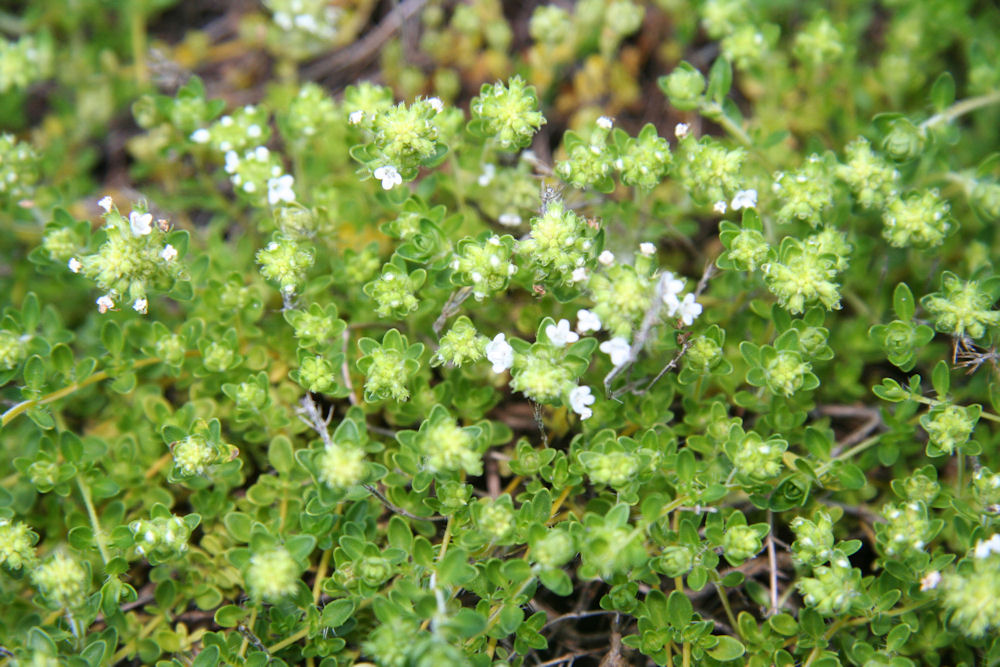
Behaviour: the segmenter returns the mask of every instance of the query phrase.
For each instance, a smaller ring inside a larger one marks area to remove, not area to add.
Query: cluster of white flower
[[[685,281],[681,278],[675,278],[672,272],[666,271],[661,274],[660,281],[661,298],[667,308],[668,316],[673,317],[679,317],[685,326],[691,326],[696,318],[703,312],[703,306],[697,302],[693,293],[689,293],[679,298],[684,286]]]
[[[296,201],[296,197],[293,189],[294,177],[285,173],[272,157],[268,147],[260,146],[246,152],[242,158],[233,150],[225,153],[225,171],[230,175],[230,179],[234,186],[250,196],[258,192],[266,185],[268,204],[272,206]]]
[[[272,16],[275,24],[286,31],[298,30],[324,40],[332,39],[336,35],[337,25],[342,10],[328,2],[317,0],[288,0],[284,2],[274,0],[269,4],[273,12]]]

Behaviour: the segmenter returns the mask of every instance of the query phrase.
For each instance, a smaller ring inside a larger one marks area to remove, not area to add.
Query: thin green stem
[[[93,374],[82,380],[40,397],[23,401],[13,406],[0,416],[0,428],[5,427],[17,417],[32,408],[43,406],[70,395],[81,389],[111,377],[110,370],[104,370]],[[134,371],[164,361],[156,356],[135,361],[128,370]],[[189,357],[201,355],[199,350],[188,350],[185,356]]]
[[[135,3],[132,7],[130,14],[130,35],[133,53],[135,78],[138,85],[142,88],[148,81],[148,67],[146,59],[147,41],[145,16],[143,12],[142,3]]]
[[[994,104],[1000,103],[1000,90],[979,96],[967,99],[957,102],[947,109],[927,119],[920,125],[920,129],[925,130],[933,127],[942,123],[949,122],[965,114],[980,108]]]
[[[267,651],[272,654],[277,652],[296,642],[305,637],[309,634],[309,628],[308,625],[292,635],[269,647],[268,647]]]
[[[878,443],[883,435],[879,434],[866,439],[827,462],[820,466],[816,471],[817,477],[821,476],[831,468],[834,462],[848,459],[868,449]]]
[[[100,525],[92,499],[90,490],[82,473],[77,475],[76,480],[88,514],[94,535],[94,539],[105,565],[107,565],[110,559],[105,542],[103,530]]]

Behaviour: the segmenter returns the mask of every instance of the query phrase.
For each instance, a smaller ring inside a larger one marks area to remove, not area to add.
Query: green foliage
[[[662,665],[968,665],[1000,663],[1000,352],[997,218],[1000,212],[1000,67],[997,13],[971,2],[752,3],[741,0],[584,0],[515,12],[500,1],[396,3],[264,0],[211,19],[170,0],[124,3],[51,0],[0,15],[0,478],[0,660],[3,664],[336,665],[512,667],[563,660]]]

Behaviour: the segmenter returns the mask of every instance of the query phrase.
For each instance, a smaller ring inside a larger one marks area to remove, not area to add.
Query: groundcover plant
[[[245,0],[226,2],[50,0],[5,4],[0,29],[0,664],[21,665],[647,665],[984,665],[1000,663],[1000,375],[997,253],[1000,246],[1000,9],[974,1],[582,0],[578,2]]]

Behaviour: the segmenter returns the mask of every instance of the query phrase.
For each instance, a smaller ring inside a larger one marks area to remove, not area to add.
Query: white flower
[[[259,162],[264,162],[268,161],[270,154],[269,149],[265,146],[258,146],[252,151],[252,155],[255,160]]]
[[[920,590],[923,591],[931,590],[936,588],[942,579],[941,574],[937,571],[931,571],[921,579],[921,583]]]
[[[104,313],[113,308],[114,308],[115,303],[109,295],[100,296],[96,301],[97,306],[100,313]]]
[[[77,258],[73,257],[68,262],[68,267],[74,274],[79,273],[80,269],[82,268],[82,264]]]
[[[580,309],[577,313],[578,324],[577,325],[577,331],[584,333],[591,331],[598,331],[602,328],[602,324],[598,316],[592,312],[586,309]]]
[[[522,222],[521,216],[516,213],[505,212],[499,216],[498,221],[501,225],[512,227],[519,226]]]
[[[579,340],[579,335],[571,331],[568,319],[560,319],[556,325],[548,325],[545,330],[545,334],[549,339],[551,343],[557,347],[562,347],[570,343],[573,343]]]
[[[682,292],[686,281],[682,278],[676,278],[672,272],[666,271],[660,275],[660,288],[664,304],[671,306],[673,302],[669,301],[669,297],[674,297],[674,302],[676,302],[676,296]],[[669,313],[672,317],[673,312]]]
[[[640,244],[639,248],[641,254],[647,257],[650,257],[654,255],[656,251],[656,247],[653,243],[645,242]]]
[[[485,350],[487,359],[493,364],[492,369],[494,373],[501,373],[509,369],[513,366],[514,356],[514,351],[511,345],[506,342],[505,334],[499,333],[486,345]]]
[[[588,406],[592,405],[596,400],[591,391],[590,386],[577,386],[569,392],[569,401],[571,409],[580,416],[581,420],[585,420],[589,418],[593,415],[593,411]]]
[[[614,263],[615,259],[614,254],[607,250],[604,250],[598,257],[598,262],[605,266],[609,266]]]
[[[616,367],[623,365],[628,361],[631,355],[631,347],[628,341],[621,337],[616,337],[600,344],[599,349],[610,357],[612,364]]]
[[[294,202],[296,197],[293,189],[294,179],[293,175],[285,174],[268,180],[268,201],[271,207],[281,202]]]
[[[430,106],[434,109],[436,113],[442,113],[444,106],[442,100],[438,97],[431,97],[426,100],[429,106]]]
[[[144,236],[150,234],[152,230],[151,224],[152,222],[152,213],[140,213],[136,211],[131,211],[129,218],[130,227],[134,236]]]
[[[755,189],[739,190],[732,200],[731,207],[734,211],[746,208],[755,208],[757,204],[757,192]]]
[[[105,196],[98,201],[98,205],[106,212],[110,212],[110,211],[113,206],[113,199],[109,196]]]
[[[132,308],[137,312],[143,314],[147,312],[148,301],[144,298],[139,298],[134,301]]]
[[[209,130],[202,128],[193,132],[190,136],[189,139],[195,143],[201,144],[205,144],[209,142],[211,137]]]
[[[717,213],[721,215],[725,214],[727,210],[727,202],[724,200],[718,200],[713,206],[713,210]]]
[[[176,258],[178,254],[177,250],[170,244],[167,244],[161,252],[160,257],[165,261],[169,262]]]
[[[690,132],[690,128],[689,124],[685,123],[678,123],[675,127],[675,136],[679,139],[686,137]]]
[[[486,187],[493,181],[496,171],[496,166],[490,162],[483,165],[482,172],[478,177],[477,182],[482,187]]]
[[[381,181],[384,190],[389,190],[402,183],[402,177],[394,166],[388,165],[374,169],[373,175],[376,179]]]
[[[232,174],[236,172],[240,163],[240,159],[235,151],[230,150],[225,153],[225,171],[230,174]]]
[[[349,114],[348,119],[349,123],[353,125],[360,124],[363,120],[364,116],[364,112],[361,110],[355,110]]]
[[[677,311],[682,321],[686,326],[690,326],[694,321],[703,311],[703,306],[696,301],[693,293],[688,293],[678,305]]]
[[[262,134],[262,130],[260,126],[256,124],[251,124],[247,129],[247,136],[251,138],[259,138]]]
[[[588,278],[587,270],[583,267],[579,267],[574,269],[571,275],[571,280],[573,283],[586,281]]]
[[[613,127],[613,121],[610,117],[602,116],[597,119],[596,123],[599,127],[604,129],[609,130]]]
[[[994,534],[987,540],[981,540],[977,542],[974,551],[974,557],[977,559],[983,559],[988,557],[992,554],[1000,554],[1000,534]]]

